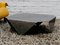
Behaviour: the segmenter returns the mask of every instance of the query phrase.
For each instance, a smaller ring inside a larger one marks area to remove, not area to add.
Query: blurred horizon
[[[30,13],[34,13],[45,14],[54,15],[58,18],[56,19],[60,19],[60,0],[4,0],[2,1],[6,1],[8,3],[9,7],[8,8],[10,12],[10,15],[13,15],[17,13],[24,13],[22,12]],[[0,0],[1,2],[2,0]]]

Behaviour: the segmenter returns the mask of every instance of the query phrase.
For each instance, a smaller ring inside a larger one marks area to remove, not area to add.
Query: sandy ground
[[[15,33],[11,33],[10,31],[10,27],[7,23],[3,24],[0,24],[0,45],[60,45],[60,20],[56,20],[55,26],[55,30],[51,33],[47,34],[43,34],[31,35],[24,35],[26,36],[22,35],[18,35]]]

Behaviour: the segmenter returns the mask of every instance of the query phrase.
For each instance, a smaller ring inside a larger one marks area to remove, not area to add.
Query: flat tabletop
[[[12,20],[22,21],[29,22],[38,22],[45,21],[49,21],[55,18],[55,16],[53,15],[39,14],[35,14],[29,13],[19,13],[21,14],[17,14],[10,16],[8,16],[7,19]]]

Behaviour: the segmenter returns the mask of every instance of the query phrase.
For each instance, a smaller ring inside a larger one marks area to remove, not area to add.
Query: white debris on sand
[[[60,20],[57,20],[55,26],[55,30],[51,33],[47,34],[43,34],[31,35],[18,35],[15,33],[10,32],[10,27],[7,23],[5,24],[0,24],[0,30],[1,28],[0,35],[0,45],[60,45]]]

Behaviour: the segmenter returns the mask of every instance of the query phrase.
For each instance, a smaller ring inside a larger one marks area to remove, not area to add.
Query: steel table
[[[6,18],[5,19],[7,20],[13,30],[14,29],[17,33],[18,34],[24,34],[37,33],[37,31],[40,32],[40,27],[42,27],[41,23],[42,24],[44,22],[48,22],[49,24],[49,30],[53,30],[54,29],[54,25],[56,17],[53,15],[42,14],[38,14],[28,13],[19,13],[21,14],[17,14],[10,16],[9,16]],[[43,30],[44,30],[44,29],[43,28]],[[42,30],[42,32],[43,32],[43,31]]]

